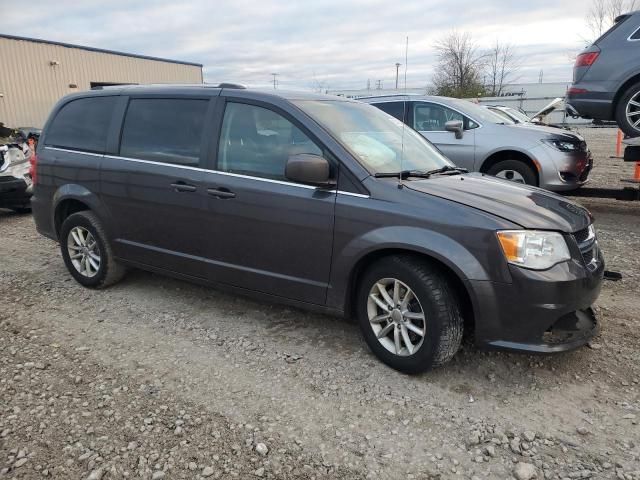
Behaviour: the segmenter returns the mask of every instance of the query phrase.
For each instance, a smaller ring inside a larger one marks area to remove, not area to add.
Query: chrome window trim
[[[45,145],[44,149],[71,153],[75,153],[93,156],[102,157],[105,155],[86,151],[82,150],[74,150],[57,147],[49,146]]]
[[[632,38],[639,30],[640,32],[640,26],[634,30],[627,38],[627,41],[631,42],[635,42],[640,41],[640,38],[635,38],[637,39]]]
[[[310,190],[316,190],[319,188],[313,186],[290,182],[253,176],[196,167],[154,161],[106,154],[105,155],[88,152],[71,150],[54,147],[45,146],[46,149],[74,153],[78,153],[107,158],[155,165],[186,169],[196,171],[218,174],[220,175],[253,180],[302,188]],[[326,190],[332,192],[339,194],[363,198],[370,198],[369,195],[343,191],[337,190]]]

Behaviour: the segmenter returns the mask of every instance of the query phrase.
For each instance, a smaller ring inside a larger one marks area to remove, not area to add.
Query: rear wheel
[[[629,137],[636,137],[640,136],[640,83],[636,83],[627,89],[620,99],[616,107],[615,118],[620,129]]]
[[[60,236],[60,245],[63,258],[69,272],[83,286],[91,288],[103,288],[115,283],[125,275],[126,269],[115,261],[103,227],[95,214],[89,211],[82,211],[70,215],[62,224]]]
[[[419,373],[443,364],[452,358],[462,344],[463,322],[457,297],[446,280],[437,269],[415,257],[398,255],[385,258],[376,263],[363,274],[358,291],[358,321],[368,346],[382,361],[393,368],[406,373]]]
[[[505,160],[498,162],[488,169],[487,174],[515,182],[528,185],[537,186],[537,179],[536,174],[532,168],[524,162],[520,160]]]

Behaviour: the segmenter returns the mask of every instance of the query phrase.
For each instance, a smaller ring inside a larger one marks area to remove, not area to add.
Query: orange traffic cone
[[[619,128],[617,132],[616,149],[616,157],[620,157],[622,154],[622,142],[624,138],[623,133]]]

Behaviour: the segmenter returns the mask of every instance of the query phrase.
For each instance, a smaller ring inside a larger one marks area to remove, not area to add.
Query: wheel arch
[[[537,186],[540,182],[540,170],[537,163],[533,159],[531,156],[524,152],[514,149],[506,149],[502,150],[496,151],[486,157],[479,168],[479,172],[483,173],[487,173],[491,167],[501,161],[510,160],[518,160],[523,162],[532,169],[536,177]]]
[[[612,117],[615,118],[619,102],[622,97],[627,92],[628,88],[637,83],[640,83],[640,72],[636,72],[619,86],[614,96],[612,104]]]
[[[54,194],[53,203],[55,206],[53,210],[53,222],[55,234],[59,239],[60,229],[64,220],[74,213],[87,210],[93,211],[101,217],[104,212],[104,208],[97,195],[80,185],[69,184],[63,186]]]

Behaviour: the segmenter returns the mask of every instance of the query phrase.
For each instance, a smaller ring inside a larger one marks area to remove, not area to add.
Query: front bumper
[[[593,157],[591,153],[588,149],[584,151],[571,153],[562,152],[546,145],[542,145],[533,151],[541,168],[539,172],[539,187],[553,191],[568,191],[577,189],[588,182],[588,177],[593,167]]]
[[[600,252],[596,249],[596,258],[588,267],[584,260],[573,260],[559,264],[546,271],[534,271],[510,266],[512,280],[510,284],[485,281],[469,281],[468,286],[472,292],[476,322],[475,329],[476,343],[482,347],[505,349],[534,353],[550,353],[570,350],[582,346],[597,333],[598,325],[592,306],[599,295],[603,279],[604,261]]]
[[[4,208],[29,206],[32,190],[31,185],[27,183],[24,179],[6,175],[4,176],[0,176],[0,207]]]

